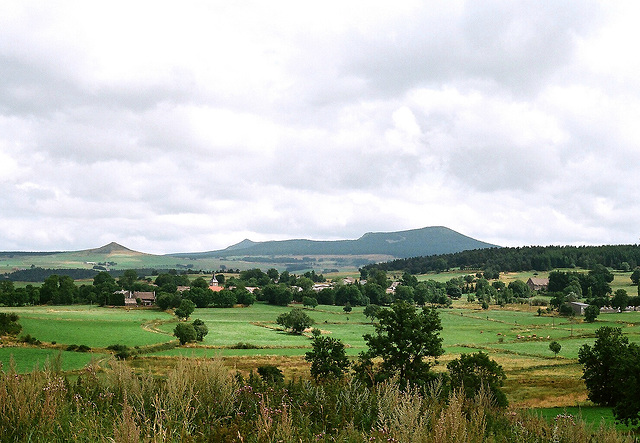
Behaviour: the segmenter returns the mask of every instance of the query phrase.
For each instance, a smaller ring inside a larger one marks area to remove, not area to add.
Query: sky
[[[369,1],[173,1],[4,1],[0,2],[0,250],[47,251],[88,249],[114,241],[132,249],[152,253],[191,252],[221,249],[247,238],[257,241],[303,238],[319,240],[355,239],[367,232],[386,232],[442,225],[480,240],[504,246],[632,244],[639,243],[640,100],[639,3],[634,1]]]

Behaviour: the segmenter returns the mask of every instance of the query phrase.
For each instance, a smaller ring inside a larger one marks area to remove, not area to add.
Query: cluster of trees
[[[629,296],[626,290],[618,289],[612,294],[611,284],[615,275],[603,265],[596,265],[588,273],[553,271],[549,274],[549,283],[547,292],[551,297],[550,304],[562,314],[572,315],[572,310],[567,306],[567,302],[583,300],[590,305],[585,314],[585,320],[594,321],[599,312],[599,308],[609,306],[623,310],[630,306],[640,306],[640,296]]]
[[[431,383],[439,379],[442,385],[454,390],[460,389],[467,397],[472,398],[482,389],[489,390],[498,406],[507,406],[507,399],[501,388],[506,377],[502,367],[482,352],[464,355],[447,364],[448,374],[436,374],[431,370],[438,357],[443,354],[442,339],[438,334],[442,329],[441,323],[437,309],[430,307],[424,307],[420,310],[413,304],[400,300],[395,302],[388,308],[380,308],[375,315],[374,333],[363,335],[368,349],[360,354],[358,360],[353,366],[355,377],[365,384],[369,386],[392,379],[397,381],[402,388],[425,388]],[[339,340],[323,336],[314,329],[312,351],[305,353],[305,359],[311,363],[311,374],[316,381],[322,382],[342,377],[352,367],[346,355],[343,343]]]
[[[621,328],[603,327],[596,330],[596,340],[593,346],[583,344],[578,353],[579,361],[583,366],[583,376],[588,392],[589,399],[596,404],[613,407],[613,412],[616,419],[627,424],[637,425],[640,421],[640,347],[635,343],[629,343],[628,338],[622,334]]]
[[[365,269],[380,269],[388,271],[405,271],[415,274],[421,274],[429,272],[439,272],[452,268],[480,270],[489,270],[495,272],[542,271],[560,268],[572,268],[576,267],[591,269],[597,264],[624,271],[628,271],[640,265],[640,248],[636,245],[609,245],[605,246],[545,246],[490,248],[458,252],[459,253],[408,258],[391,261],[386,263],[367,265]]]
[[[197,341],[201,342],[208,333],[208,329],[206,325],[203,321],[199,319],[195,319],[191,324],[184,322],[178,323],[174,329],[174,334],[178,339],[181,345],[191,342]]]

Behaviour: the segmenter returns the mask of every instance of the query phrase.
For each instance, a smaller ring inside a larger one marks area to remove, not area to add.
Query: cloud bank
[[[636,171],[640,170],[640,85],[635,45],[640,33],[634,21],[640,9],[634,2],[472,2],[325,2],[317,5],[298,2],[188,2],[112,2],[108,3],[7,1],[0,6],[0,250],[48,250],[81,249],[117,241],[131,248],[156,253],[220,249],[246,238],[261,240],[293,238],[331,239],[356,238],[368,231],[391,231],[441,224],[478,239],[501,245],[637,243]]]

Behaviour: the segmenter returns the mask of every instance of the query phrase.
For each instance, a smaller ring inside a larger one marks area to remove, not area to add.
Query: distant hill
[[[474,249],[492,248],[498,246],[477,240],[459,233],[448,228],[442,226],[394,232],[384,232],[368,233],[356,240],[318,241],[301,239],[277,241],[256,242],[246,239],[239,243],[222,250],[199,253],[171,254],[173,256],[187,258],[202,258],[242,256],[347,256],[382,255],[398,258],[404,258],[452,253]]]
[[[108,244],[98,248],[84,250],[80,251],[76,251],[76,253],[97,254],[104,254],[108,255],[113,254],[121,254],[132,255],[143,254],[143,253],[129,249],[115,242],[112,242]]]

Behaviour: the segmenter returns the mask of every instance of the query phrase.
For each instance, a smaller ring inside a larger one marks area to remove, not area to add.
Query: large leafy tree
[[[615,328],[606,326],[596,330],[596,340],[593,346],[585,344],[578,351],[579,362],[583,367],[583,376],[588,392],[588,398],[595,403],[600,405],[613,406],[618,402],[621,396],[621,390],[624,389],[625,381],[621,377],[621,359],[625,354],[629,345],[628,340],[622,333],[621,328]]]
[[[361,363],[359,369],[372,368],[372,358],[381,357],[383,361],[379,369],[374,375],[376,379],[383,379],[397,375],[402,385],[413,384],[420,385],[432,378],[431,366],[436,363],[435,358],[443,354],[442,339],[438,334],[442,327],[438,312],[432,308],[424,308],[418,312],[415,306],[403,301],[397,301],[388,309],[381,309],[376,315],[378,322],[374,324],[375,333],[363,335],[369,349],[360,356]],[[433,361],[426,360],[433,357]]]
[[[579,351],[579,361],[583,366],[583,376],[588,392],[588,398],[596,404],[612,406],[614,415],[616,419],[626,423],[636,424],[640,423],[640,346],[634,343],[629,344],[627,338],[622,333],[621,328],[603,327],[596,330],[596,340],[593,346],[583,345]]]
[[[451,387],[454,389],[462,389],[467,398],[471,398],[484,387],[491,393],[497,405],[501,407],[507,406],[508,402],[506,396],[500,388],[503,386],[506,376],[502,367],[496,362],[489,358],[488,354],[481,352],[471,354],[463,354],[459,358],[448,363],[447,367],[449,371]]]
[[[195,303],[187,299],[183,299],[180,303],[179,307],[175,309],[174,313],[178,318],[183,319],[188,319],[191,314],[192,314],[196,307]]]
[[[319,335],[314,338],[312,347],[312,351],[305,353],[305,360],[311,363],[311,367],[310,372],[316,381],[340,378],[348,369],[350,364],[346,354],[344,345],[340,340],[333,338]]]

